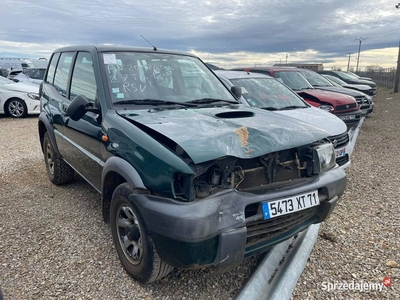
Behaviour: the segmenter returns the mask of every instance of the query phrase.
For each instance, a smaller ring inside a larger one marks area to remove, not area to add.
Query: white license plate
[[[269,202],[263,202],[262,207],[263,215],[264,219],[269,219],[291,213],[309,208],[315,206],[319,204],[318,192],[317,190],[311,192],[298,195],[288,198],[278,200]]]
[[[346,147],[341,148],[336,150],[335,151],[336,158],[341,157],[346,155]]]
[[[340,116],[339,118],[343,120],[352,120],[356,118],[356,116],[354,115],[348,115],[344,116]]]
[[[367,114],[368,113],[368,109],[363,109],[361,110],[362,114]]]

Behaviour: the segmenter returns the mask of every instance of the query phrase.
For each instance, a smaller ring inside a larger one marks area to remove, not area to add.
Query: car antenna
[[[157,51],[157,48],[152,44],[144,37],[142,36],[144,35],[140,35],[144,40],[152,46],[154,51]]]

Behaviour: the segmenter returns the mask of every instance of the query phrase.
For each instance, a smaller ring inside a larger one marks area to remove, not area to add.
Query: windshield
[[[313,88],[311,84],[305,79],[306,78],[299,73],[301,72],[295,71],[281,71],[277,72],[274,72],[274,76],[277,78],[281,78],[284,83],[288,86],[295,91],[299,91],[305,89],[311,89]]]
[[[272,110],[276,109],[277,110],[288,107],[308,107],[299,96],[283,84],[277,80],[272,78],[241,78],[239,79],[233,79],[229,80],[235,85],[240,86],[243,88],[243,96],[248,104],[253,107],[266,108]]]
[[[213,99],[213,101],[237,101],[210,70],[198,59],[190,56],[160,53],[120,52],[103,53],[103,60],[112,102],[117,105],[132,104],[138,104],[147,103],[150,105],[162,101],[170,101],[170,103],[182,103],[196,100]]]
[[[324,75],[324,77],[328,78],[330,81],[340,85],[341,86],[343,86],[347,84],[347,83],[341,80],[341,79],[331,75]]]
[[[360,76],[352,72],[348,71],[346,73],[351,76],[356,77],[354,78],[360,79]]]
[[[35,79],[43,80],[46,69],[44,68],[34,68],[32,69],[25,69],[23,72],[26,76],[30,78]]]
[[[341,77],[345,79],[352,80],[357,79],[359,79],[355,77],[348,74],[344,72],[336,71],[337,74]]]
[[[329,81],[319,74],[313,71],[305,70],[303,71],[302,69],[301,73],[308,81],[312,86],[317,87],[329,87],[333,85],[329,82]]]

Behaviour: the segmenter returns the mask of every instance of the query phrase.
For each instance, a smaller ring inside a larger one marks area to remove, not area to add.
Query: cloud
[[[29,1],[2,0],[2,26],[0,30],[0,56],[19,55],[29,55],[35,57],[49,53],[60,45],[85,44],[112,44],[142,46],[149,46],[140,36],[141,34],[158,47],[186,51],[194,51],[224,56],[241,58],[243,53],[250,53],[260,57],[272,57],[266,61],[281,60],[287,53],[293,58],[329,61],[358,51],[358,38],[366,38],[362,43],[362,51],[396,47],[400,30],[400,10],[395,9],[393,1],[336,0],[302,1],[274,0],[270,1],[254,0],[233,0],[228,2],[219,0],[194,1],[178,0],[165,1],[158,0],[148,1],[126,0],[122,1],[88,0],[41,0]]]

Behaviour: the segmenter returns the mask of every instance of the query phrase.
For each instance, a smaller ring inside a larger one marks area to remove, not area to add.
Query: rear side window
[[[95,102],[96,97],[97,93],[97,89],[92,61],[91,53],[83,52],[79,52],[76,61],[73,72],[71,84],[70,94],[69,98],[72,100],[79,95],[83,95],[87,97],[90,101]]]
[[[61,53],[55,53],[53,56],[49,65],[48,74],[47,73],[46,83],[54,84],[53,83],[55,71],[60,54]]]
[[[54,85],[62,96],[66,97],[66,95],[68,80],[70,69],[71,69],[72,61],[74,54],[73,52],[67,52],[61,54],[57,67],[54,79]]]

